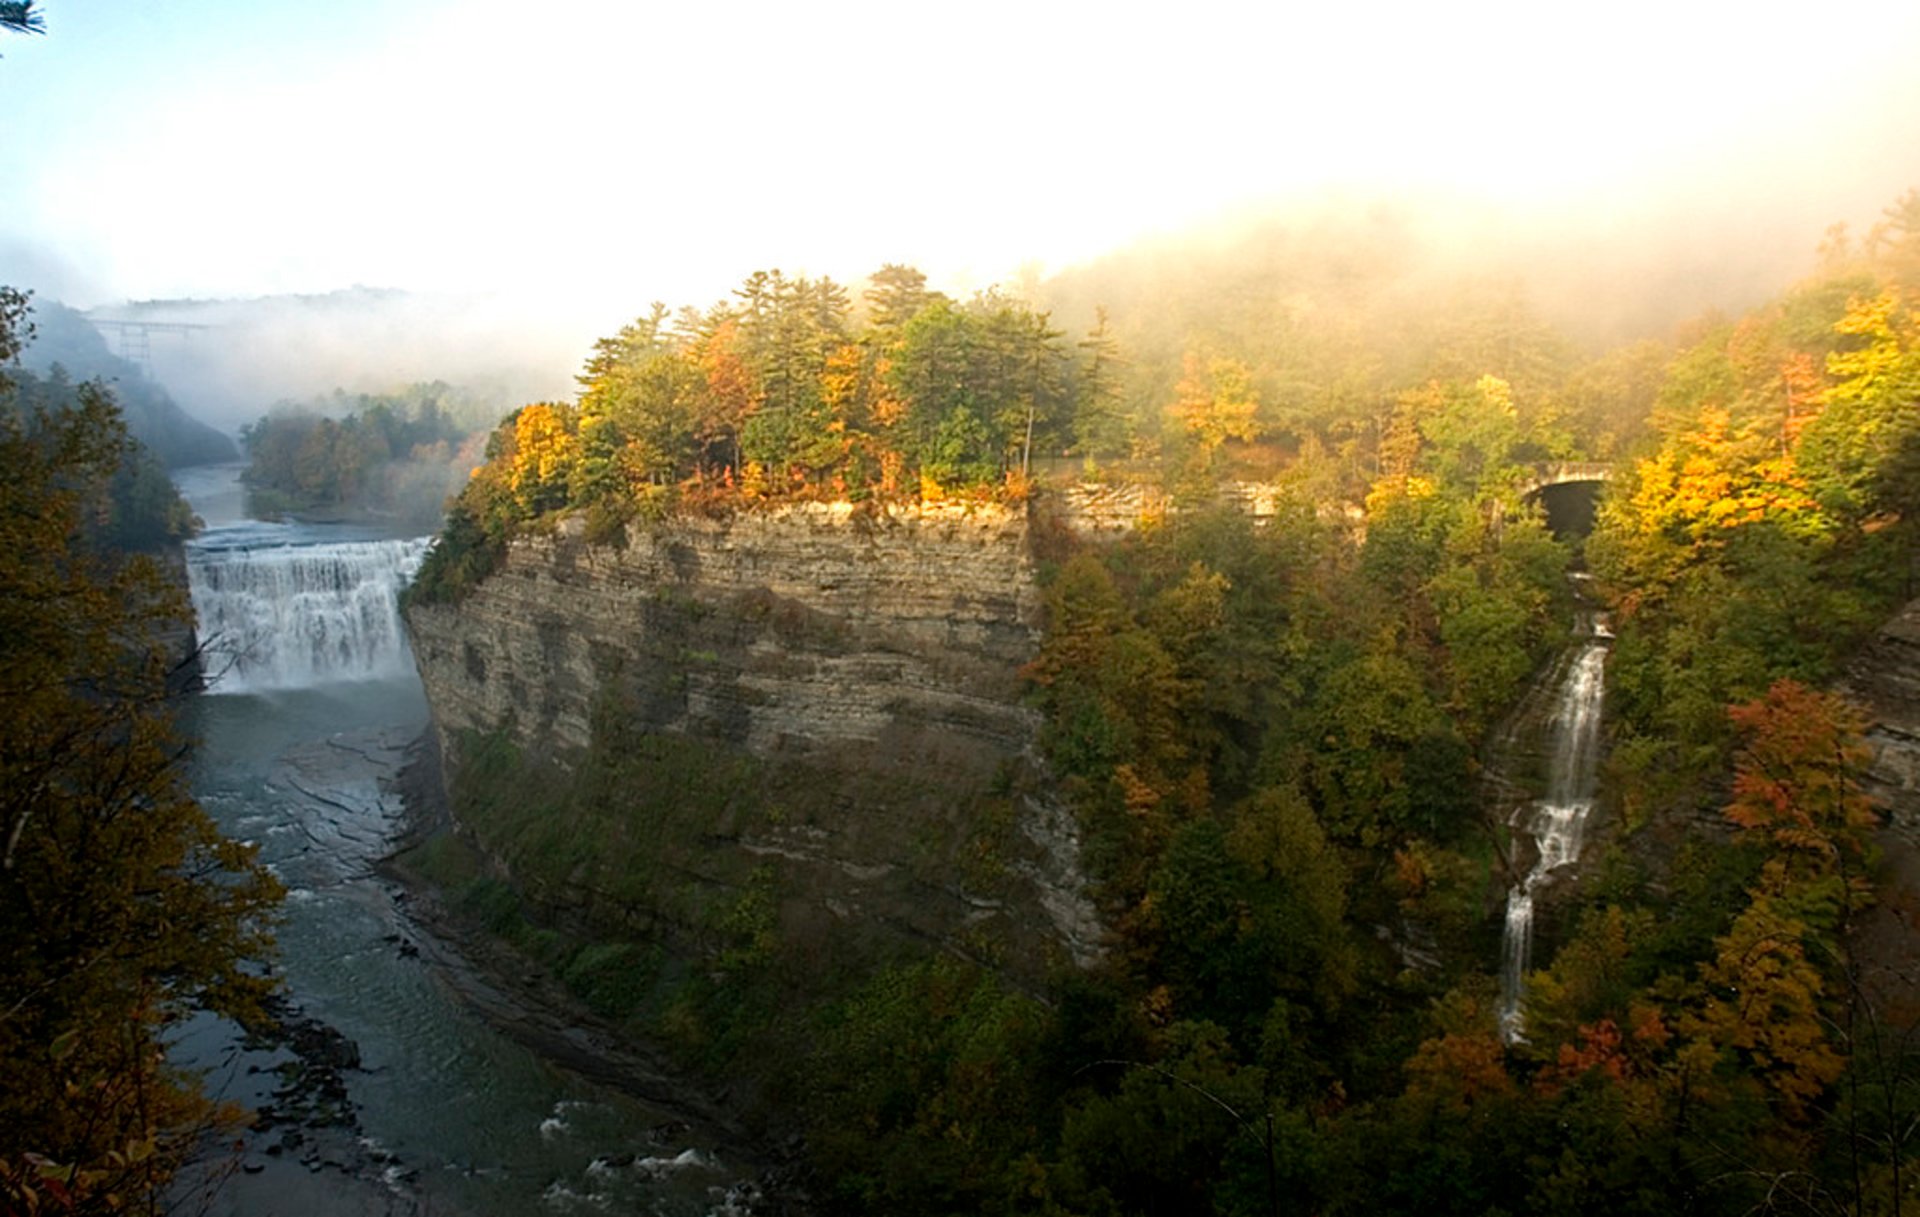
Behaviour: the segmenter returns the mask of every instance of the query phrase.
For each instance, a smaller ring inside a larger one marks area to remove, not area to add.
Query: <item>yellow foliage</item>
[[[549,509],[565,502],[565,479],[580,458],[580,440],[568,416],[568,407],[537,403],[523,408],[515,418],[513,454],[509,470],[509,484],[514,494],[532,511]]]
[[[1257,437],[1259,429],[1256,418],[1258,404],[1248,369],[1239,361],[1215,357],[1203,364],[1198,352],[1188,351],[1184,360],[1184,374],[1176,389],[1176,399],[1169,410],[1185,431],[1208,453],[1231,437],[1248,443]]]
[[[1827,372],[1839,380],[1856,382],[1863,388],[1870,388],[1883,382],[1897,370],[1902,354],[1903,339],[1909,344],[1913,338],[1913,322],[1903,317],[1898,288],[1889,288],[1875,297],[1852,299],[1844,316],[1833,326],[1837,334],[1868,339],[1864,345],[1830,352],[1827,357]]]
[[[821,374],[821,398],[835,422],[843,426],[849,414],[853,411],[866,389],[864,354],[862,348],[852,343],[846,343],[833,349],[827,354]]]
[[[1797,1121],[1844,1069],[1845,1061],[1828,1040],[1819,1010],[1825,982],[1807,957],[1802,943],[1807,927],[1776,910],[1770,900],[1756,900],[1735,922],[1728,934],[1716,940],[1717,957],[1701,969],[1708,993],[1702,1005],[1683,1020],[1682,1030],[1692,1039],[1738,1053],[1747,1071],[1774,1093],[1789,1118]]]
[[[1803,526],[1818,526],[1817,507],[1790,454],[1755,460],[1750,446],[1739,442],[1731,435],[1728,411],[1713,406],[1702,410],[1697,428],[1678,437],[1660,456],[1638,463],[1638,485],[1631,502],[1643,536],[1658,534],[1697,543],[1711,540],[1722,531],[1772,518]]]
[[[1367,516],[1373,516],[1400,500],[1422,500],[1432,497],[1437,489],[1432,479],[1411,475],[1396,475],[1383,478],[1376,482],[1367,494],[1364,505]]]
[[[1504,379],[1488,374],[1480,377],[1475,384],[1475,388],[1485,404],[1493,411],[1507,418],[1517,420],[1518,412],[1513,402],[1511,385]]]

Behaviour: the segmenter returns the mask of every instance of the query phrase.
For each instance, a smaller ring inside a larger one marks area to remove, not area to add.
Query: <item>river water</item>
[[[265,1126],[214,1152],[175,1194],[176,1208],[220,1214],[358,1214],[715,1213],[741,1207],[743,1164],[675,1112],[587,1080],[502,1032],[470,999],[486,982],[453,947],[430,938],[409,914],[410,896],[375,868],[403,825],[392,778],[428,713],[393,607],[393,593],[418,561],[425,543],[336,526],[268,524],[244,518],[233,466],[178,473],[182,491],[209,526],[188,550],[198,617],[215,631],[214,685],[188,707],[193,790],[225,833],[252,842],[288,888],[277,963],[291,1005],[308,1029],[305,1050],[246,1043],[233,1025],[204,1016],[184,1029],[174,1059],[206,1073],[210,1090],[270,1114]]]

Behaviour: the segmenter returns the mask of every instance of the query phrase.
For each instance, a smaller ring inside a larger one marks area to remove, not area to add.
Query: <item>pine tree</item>
[[[44,26],[42,17],[31,0],[0,3],[0,30],[24,33],[44,33]]]

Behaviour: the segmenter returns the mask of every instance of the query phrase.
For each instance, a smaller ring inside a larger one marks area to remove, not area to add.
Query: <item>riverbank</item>
[[[733,1187],[720,1211],[800,1217],[813,1211],[807,1201],[797,1137],[772,1138],[741,1121],[730,1091],[697,1081],[664,1054],[632,1040],[590,1010],[553,973],[494,934],[476,918],[454,907],[424,864],[424,853],[434,842],[457,834],[438,780],[430,732],[415,740],[391,783],[402,808],[401,828],[375,870],[395,887],[395,898],[424,962],[456,999],[494,1030],[545,1059],[595,1084],[639,1100],[671,1117],[657,1139],[683,1141],[691,1133],[746,1181]]]

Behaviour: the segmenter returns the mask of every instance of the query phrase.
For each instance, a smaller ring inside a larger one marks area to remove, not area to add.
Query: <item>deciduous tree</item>
[[[23,416],[0,406],[0,612],[0,938],[8,945],[0,955],[0,1209],[102,1213],[158,1191],[215,1111],[194,1084],[163,1061],[166,1032],[200,1005],[245,1018],[269,984],[246,967],[268,948],[266,918],[280,891],[247,848],[221,837],[187,790],[165,690],[171,656],[159,630],[188,616],[183,594],[151,559],[102,550],[89,534],[91,522],[129,442],[111,401],[94,386],[82,386],[76,409]],[[7,325],[0,323],[0,352],[11,348]]]

